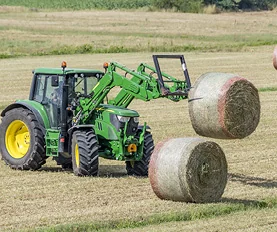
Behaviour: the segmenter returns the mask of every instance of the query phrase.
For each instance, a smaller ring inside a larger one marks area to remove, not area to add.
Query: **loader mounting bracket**
[[[162,92],[164,96],[187,96],[188,94],[189,89],[190,91],[191,85],[190,78],[188,72],[184,56],[182,55],[153,55],[153,59],[156,70],[157,76],[158,76],[158,80],[161,91]],[[160,66],[159,61],[160,58],[173,59],[179,59],[181,63],[182,68],[185,79],[186,85],[187,87],[185,91],[178,91],[170,92],[168,88],[165,87],[165,82],[171,82],[163,79],[163,77]]]

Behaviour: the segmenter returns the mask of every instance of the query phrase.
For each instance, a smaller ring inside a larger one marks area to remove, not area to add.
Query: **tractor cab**
[[[62,112],[65,112],[67,108],[72,102],[78,94],[82,94],[87,95],[91,92],[93,88],[102,77],[104,73],[100,71],[88,69],[69,69],[65,68],[39,68],[34,70],[33,73],[34,74],[29,99],[38,102],[42,104],[47,112],[51,127],[52,128],[58,128],[62,120],[61,118]],[[72,117],[71,112],[67,112],[69,118]]]

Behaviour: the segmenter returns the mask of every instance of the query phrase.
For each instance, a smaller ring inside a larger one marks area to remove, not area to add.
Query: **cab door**
[[[36,80],[34,92],[32,101],[33,100],[34,100],[41,103],[44,107],[47,113],[50,122],[51,128],[56,128],[59,126],[60,120],[61,105],[62,93],[62,77],[60,76],[54,75],[36,74]],[[54,80],[58,81],[57,82],[57,83],[53,85]]]

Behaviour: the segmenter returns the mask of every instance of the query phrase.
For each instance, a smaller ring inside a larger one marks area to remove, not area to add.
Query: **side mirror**
[[[54,87],[58,87],[59,85],[59,76],[57,75],[55,76],[51,76],[51,86]]]

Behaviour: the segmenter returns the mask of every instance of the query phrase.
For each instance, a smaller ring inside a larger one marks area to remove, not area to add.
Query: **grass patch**
[[[77,54],[86,54],[105,53],[122,53],[133,52],[137,51],[136,49],[128,48],[127,48],[123,46],[111,46],[108,48],[95,48],[93,45],[89,44],[83,44],[85,45],[75,46],[63,46],[59,48],[53,50],[38,52],[31,54],[33,56],[55,55]]]
[[[96,11],[90,11],[80,12],[76,11],[68,12],[34,12],[8,13],[0,15],[3,22],[0,26],[0,37],[2,38],[0,44],[0,59],[22,56],[61,55],[70,54],[122,53],[139,52],[186,52],[190,51],[211,52],[231,52],[246,51],[258,47],[275,45],[277,42],[274,29],[276,25],[272,23],[273,14],[266,17],[261,20],[261,24],[257,24],[255,30],[250,29],[252,21],[258,17],[265,17],[262,15],[208,15],[192,15],[173,13],[157,12],[154,14],[147,12],[133,12],[101,11],[101,15]],[[30,1],[29,4],[43,4],[39,1]],[[178,22],[178,31],[172,26],[175,22]],[[189,21],[189,17],[193,17],[194,20]],[[61,22],[64,24],[61,29]]]
[[[7,106],[8,105],[0,105],[0,111],[4,110]]]
[[[242,182],[231,182],[224,196],[229,199],[248,199],[257,200],[276,195],[276,181],[269,181],[272,179],[276,180],[276,156],[274,152],[276,124],[274,119],[276,114],[276,91],[271,88],[262,89],[265,82],[267,86],[276,86],[276,78],[272,74],[273,70],[271,58],[273,47],[262,47],[265,42],[275,43],[276,15],[269,12],[225,14],[219,15],[183,14],[163,12],[153,13],[120,11],[90,11],[80,12],[76,11],[60,12],[36,12],[8,13],[1,15],[1,37],[3,42],[0,51],[4,58],[15,56],[36,56],[62,54],[118,52],[126,52],[122,54],[111,55],[101,54],[63,57],[74,67],[102,67],[102,62],[108,58],[124,64],[131,68],[137,67],[139,62],[152,62],[150,51],[195,51],[186,55],[192,82],[204,72],[212,71],[238,73],[246,77],[251,77],[251,82],[266,93],[260,93],[264,114],[258,129],[254,134],[245,140],[227,141],[219,141],[227,155],[231,171],[252,177],[262,176],[268,179],[264,181],[248,179]],[[247,214],[247,210],[270,207],[270,202],[258,201],[252,206],[238,201],[201,205],[159,201],[153,194],[147,180],[125,177],[119,178],[105,178],[112,173],[116,176],[121,177],[125,170],[124,164],[112,163],[106,160],[100,168],[101,174],[100,178],[78,178],[58,168],[55,162],[48,158],[45,170],[36,172],[21,172],[9,169],[0,161],[0,205],[4,215],[0,223],[0,228],[7,231],[28,229],[32,231],[40,225],[41,230],[63,231],[99,229],[103,231],[115,228],[142,227],[148,224],[156,225],[164,221],[194,221],[198,218],[212,217],[219,220],[218,215],[227,215],[237,211]],[[151,126],[155,142],[172,137],[187,137],[195,135],[188,116],[187,102],[173,103],[162,99],[147,103],[136,101],[131,107],[140,112],[142,122],[146,121]],[[61,56],[47,56],[38,58],[28,57],[5,60],[1,60],[1,106],[15,100],[28,98],[32,69],[39,66],[52,67],[60,64]],[[240,51],[244,52],[234,53],[201,53],[205,51]],[[262,48],[247,49],[251,43]],[[254,71],[253,75],[253,67],[262,67]],[[115,201],[114,196],[122,196]],[[249,220],[248,225],[255,229]],[[134,50],[133,54],[125,53]],[[258,23],[253,23],[259,17]],[[174,70],[173,76],[178,75]]]
[[[152,0],[115,0],[111,1],[107,0],[81,0],[83,1],[75,0],[60,1],[52,0],[39,0],[41,1],[33,0],[12,0],[14,1],[6,0],[0,0],[0,5],[15,6],[22,6],[30,8],[53,9],[65,9],[76,10],[99,9],[135,9],[144,7],[148,6],[152,6]]]
[[[277,91],[277,87],[265,87],[263,88],[259,88],[258,91],[261,92],[268,92]]]
[[[15,55],[11,54],[0,53],[0,59],[5,59],[19,57],[19,55],[17,54],[13,54]]]
[[[45,228],[41,228],[36,230],[38,232],[45,232],[86,231],[104,231],[112,229],[116,229],[135,228],[142,227],[150,225],[156,225],[162,223],[172,222],[189,221],[212,218],[219,216],[229,215],[229,214],[241,211],[245,211],[267,209],[277,208],[277,198],[272,198],[260,201],[240,202],[242,203],[213,204],[208,206],[206,205],[200,205],[200,207],[188,212],[172,212],[164,214],[157,214],[149,217],[145,217],[141,216],[138,220],[117,220],[105,222],[98,222],[79,224],[60,225],[52,227]]]
[[[268,45],[272,45],[277,44],[277,40],[275,41],[267,41],[253,42],[253,41],[234,44],[217,44],[213,45],[209,44],[205,45],[205,44],[194,45],[190,44],[186,45],[175,45],[171,42],[164,42],[163,45],[155,45],[157,46],[152,45],[132,46],[126,46],[112,45],[108,47],[95,47],[91,44],[85,44],[78,46],[71,46],[67,45],[51,50],[46,50],[42,52],[35,52],[28,55],[35,56],[47,55],[82,54],[87,54],[92,53],[90,54],[101,53],[120,53],[143,52],[189,52],[193,51],[210,52],[237,52],[242,50],[248,47]],[[216,40],[216,38],[213,39]]]
[[[146,52],[189,52],[193,51],[210,52],[237,52],[242,51],[250,47],[254,46],[252,42],[250,43],[244,43],[232,44],[224,45],[226,44],[208,45],[201,45],[197,46],[189,44],[183,46],[164,43],[164,45],[160,45],[154,46],[155,45],[141,46],[128,46],[112,45],[108,47],[96,47],[92,44],[85,44],[77,46],[71,45],[62,45],[56,48],[49,48],[37,49],[37,51],[33,51],[30,48],[30,52],[13,52],[10,54],[0,53],[0,59],[4,59],[11,58],[27,56],[34,56],[57,55],[66,55],[81,54],[118,53]],[[263,42],[263,46],[268,44],[261,41],[260,46]],[[274,90],[260,90],[263,91],[276,91]],[[275,42],[270,42],[271,45],[275,44]]]

